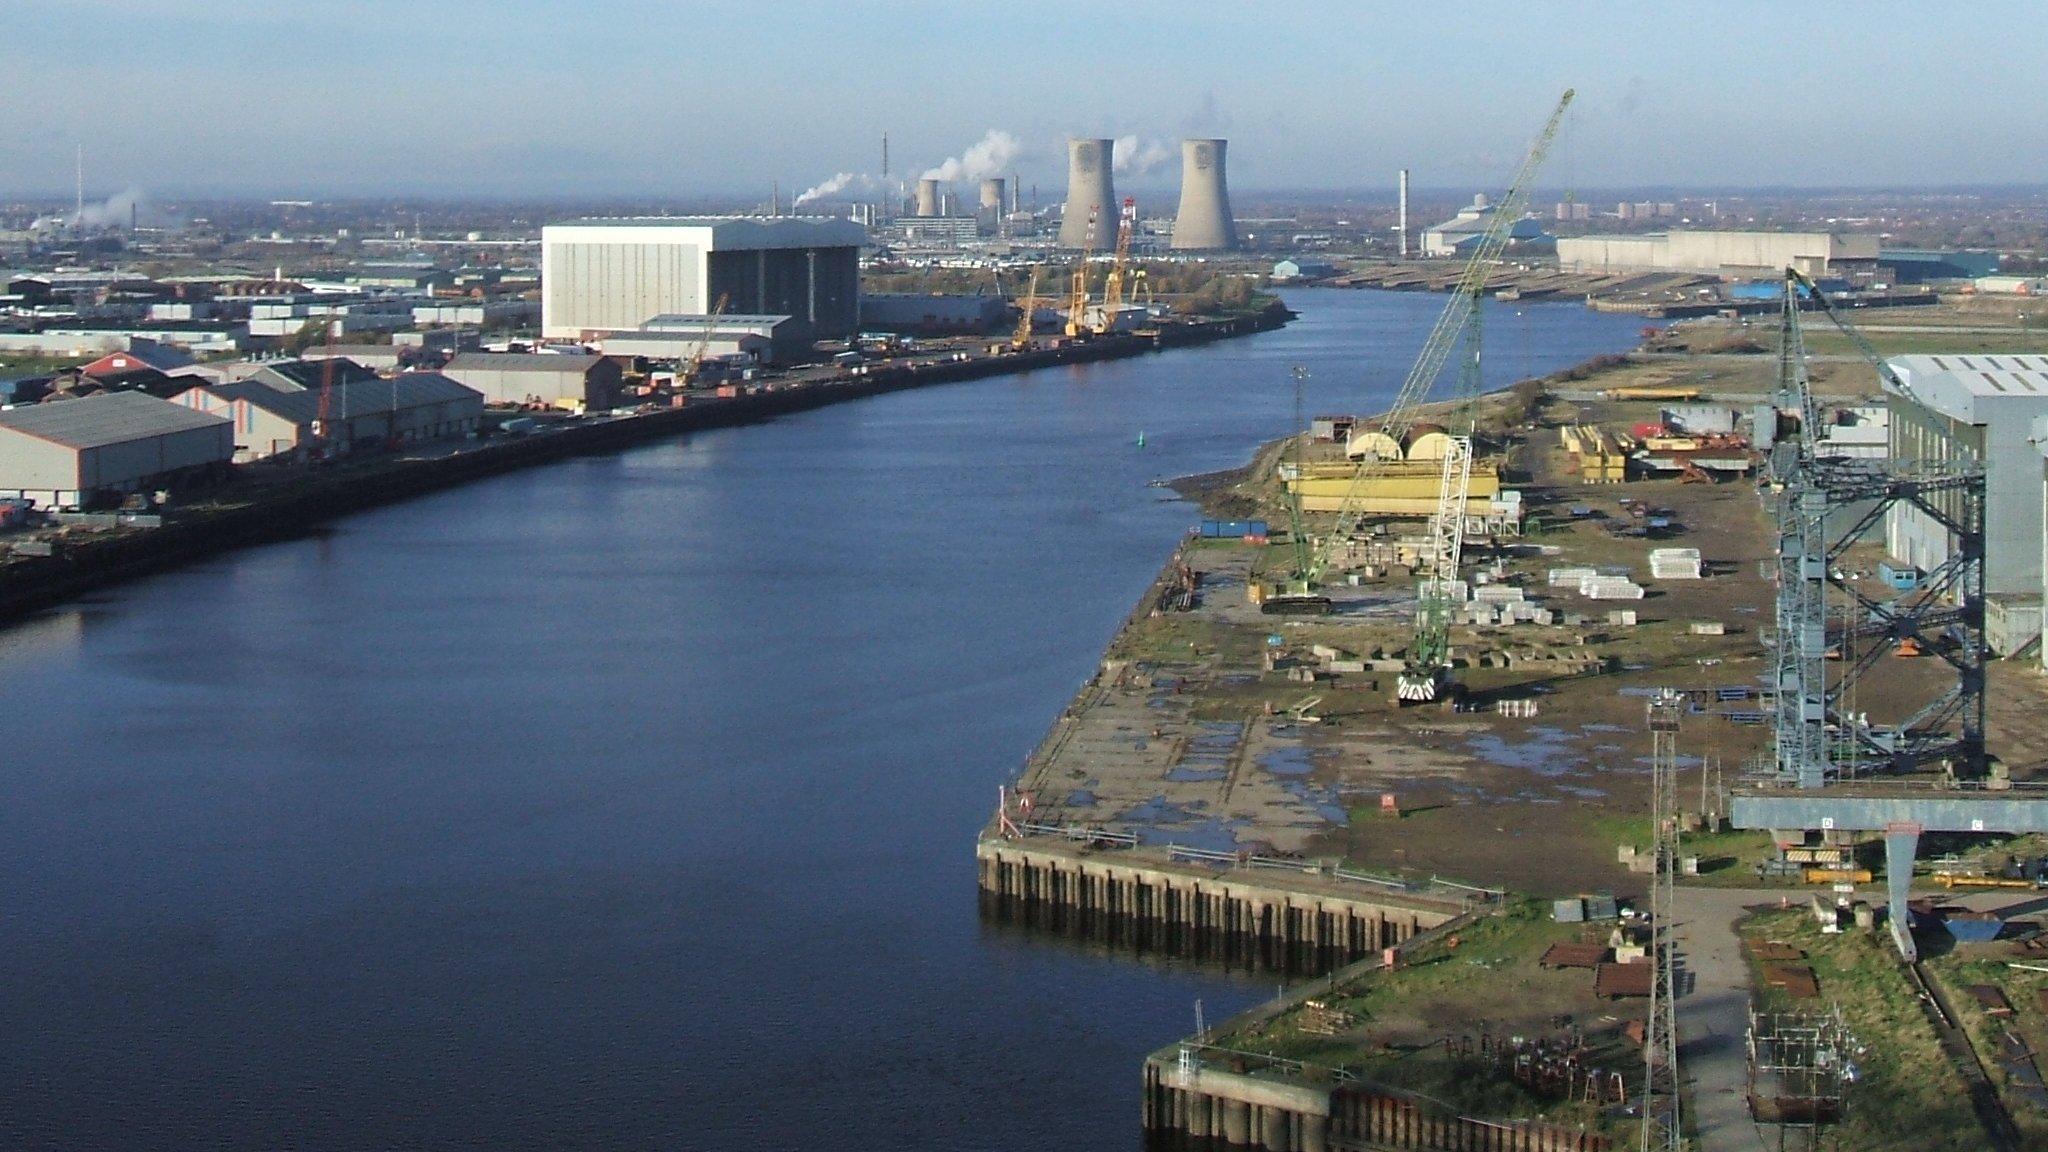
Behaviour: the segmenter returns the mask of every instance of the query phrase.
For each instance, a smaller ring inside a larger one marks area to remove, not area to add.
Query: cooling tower
[[[999,177],[985,179],[980,182],[979,195],[979,208],[984,214],[1001,215],[1005,202],[1005,193],[1004,180]]]
[[[919,217],[938,217],[941,213],[941,204],[940,181],[933,178],[920,179],[916,187],[915,200],[915,215]]]
[[[1116,201],[1112,175],[1114,142],[1109,139],[1074,139],[1069,141],[1069,187],[1058,238],[1059,246],[1065,248],[1106,248],[1105,237],[1112,237],[1116,219]],[[1091,214],[1095,220],[1094,237],[1090,244],[1089,226]]]
[[[1183,168],[1181,195],[1171,242],[1172,249],[1193,250],[1221,250],[1237,248],[1238,242],[1228,197],[1225,172],[1227,141],[1222,139],[1187,139],[1182,144]]]

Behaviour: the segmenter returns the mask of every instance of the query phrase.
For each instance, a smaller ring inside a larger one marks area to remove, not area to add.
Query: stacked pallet
[[[1625,577],[1611,576],[1594,576],[1583,580],[1579,586],[1580,594],[1592,600],[1642,600],[1645,594],[1643,587]]]
[[[1702,578],[1702,562],[1699,550],[1692,548],[1658,548],[1650,550],[1649,559],[1652,578],[1660,580],[1696,580]]]
[[[1595,425],[1564,426],[1560,431],[1562,444],[1572,457],[1583,484],[1621,483],[1626,477],[1627,454],[1623,445]]]

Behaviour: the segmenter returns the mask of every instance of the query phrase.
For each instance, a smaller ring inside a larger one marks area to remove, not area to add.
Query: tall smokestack
[[[933,178],[919,179],[916,190],[915,215],[919,217],[935,217],[941,215],[941,202],[940,181]]]
[[[1405,260],[1409,254],[1409,231],[1408,216],[1409,194],[1409,170],[1401,169],[1398,176],[1398,214],[1397,225],[1399,256]]]
[[[1109,139],[1070,139],[1069,144],[1069,186],[1057,243],[1062,248],[1076,249],[1091,246],[1089,222],[1092,217],[1096,222],[1092,247],[1104,247],[1103,239],[1115,225],[1117,204],[1112,177],[1114,141]]]
[[[1183,171],[1180,201],[1170,246],[1177,250],[1232,250],[1239,246],[1228,197],[1226,178],[1227,140],[1200,137],[1182,142]]]

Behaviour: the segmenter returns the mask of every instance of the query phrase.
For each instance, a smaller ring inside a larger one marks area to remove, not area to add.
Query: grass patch
[[[1821,987],[1821,1000],[1791,1001],[1782,990],[1763,985],[1756,963],[1750,960],[1751,986],[1761,1007],[1771,1010],[1823,1010],[1837,1004],[1859,1047],[1854,1058],[1860,1077],[1849,1088],[1843,1122],[1829,1132],[1826,1144],[1831,1147],[1912,1149],[1916,1152],[1976,1152],[1985,1146],[1985,1135],[1971,1110],[1965,1084],[1946,1057],[1885,932],[1822,935],[1811,914],[1801,908],[1760,913],[1737,925],[1743,935],[1782,941],[1804,950]]]
[[[1544,971],[1537,962],[1552,943],[1604,935],[1607,927],[1552,923],[1544,902],[1523,899],[1512,902],[1502,911],[1410,954],[1395,971],[1375,971],[1318,997],[1319,1002],[1352,1014],[1357,1025],[1334,1037],[1303,1030],[1308,1015],[1300,1007],[1214,1040],[1222,1046],[1347,1069],[1374,1085],[1420,1095],[1454,1112],[1498,1119],[1534,1119],[1604,1130],[1599,1107],[1547,1099],[1523,1087],[1489,1061],[1452,1055],[1441,1042],[1446,1035],[1473,1035],[1486,1028],[1498,1035],[1536,1035],[1551,1030],[1556,1018],[1578,1019],[1595,1047],[1622,1045],[1617,1018],[1595,1034],[1596,1022],[1584,1018],[1590,1004],[1591,973],[1584,971]],[[1617,1049],[1612,1060],[1624,1062],[1629,1058]]]

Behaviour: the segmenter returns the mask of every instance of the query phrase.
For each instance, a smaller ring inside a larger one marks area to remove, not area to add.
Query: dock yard
[[[1772,836],[1727,828],[1729,798],[1768,751],[1775,534],[1756,452],[1737,413],[1768,393],[1772,363],[1742,320],[1718,317],[1660,331],[1642,348],[1479,403],[1474,442],[1520,503],[1517,523],[1465,551],[1471,574],[1451,627],[1453,698],[1403,707],[1391,691],[1415,636],[1414,540],[1398,519],[1342,548],[1344,576],[1320,582],[1326,615],[1269,614],[1258,601],[1284,585],[1292,560],[1288,486],[1341,467],[1344,417],[1262,449],[1245,469],[1178,481],[1200,515],[1016,781],[976,845],[984,913],[1005,922],[1124,947],[1312,976],[1264,1006],[1159,1049],[1144,1064],[1146,1130],[1154,1139],[1299,1152],[1336,1147],[1610,1149],[1635,1140],[1645,995],[1651,743],[1644,712],[1655,693],[1675,690],[1682,714],[1676,785],[1689,885],[1723,889],[1721,904],[1805,908],[1815,876],[1869,881],[1869,871],[1770,869]],[[2014,781],[2038,778],[2048,751],[2025,718],[2044,701],[2040,683],[2009,663],[1994,665],[1990,735]],[[1943,676],[1933,660],[1891,659],[1860,701],[1875,714],[1895,715]],[[1812,364],[1815,392],[1845,412],[1872,401],[1868,374],[1839,355]],[[1873,1062],[1852,1103],[1871,1132],[1911,1073],[1901,1064]],[[1811,981],[1783,963],[1714,976],[1775,1004]],[[1696,1036],[1716,1006],[1681,1000],[1681,1033]],[[1772,920],[1786,939],[1818,939],[1803,911]],[[1854,947],[1867,963],[1886,964],[1884,937],[1864,930]],[[1881,549],[1858,545],[1841,562],[1876,572]],[[1708,1148],[1740,1146],[1712,1108]],[[1731,925],[1688,928],[1705,955]],[[1727,1072],[1704,1058],[1700,1093]],[[1955,1114],[1927,1104],[1946,1140]],[[1857,1019],[1873,1035],[1893,1025],[1865,1011]]]

